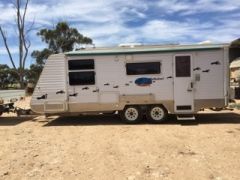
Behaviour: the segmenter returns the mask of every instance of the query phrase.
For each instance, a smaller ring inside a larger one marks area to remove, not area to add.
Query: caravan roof
[[[87,55],[110,55],[129,54],[138,54],[155,53],[164,52],[162,53],[169,52],[177,52],[192,51],[196,51],[215,50],[220,49],[226,46],[228,46],[228,44],[197,44],[193,45],[146,45],[131,47],[115,47],[97,48],[93,48],[83,49],[66,53],[67,56],[73,56],[78,55],[82,56]]]

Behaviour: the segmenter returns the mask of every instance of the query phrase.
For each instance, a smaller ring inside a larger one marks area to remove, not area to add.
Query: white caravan
[[[90,113],[120,112],[122,119],[129,123],[135,123],[140,121],[145,113],[148,120],[155,123],[161,122],[166,119],[168,112],[180,115],[191,115],[197,113],[201,108],[222,107],[228,105],[229,75],[228,44],[203,44],[201,45],[179,45],[157,46],[139,46],[108,48],[97,48],[87,49],[60,54],[51,55],[47,61],[34,91],[31,102],[31,107],[33,111],[48,115],[54,114],[63,115],[74,115]]]

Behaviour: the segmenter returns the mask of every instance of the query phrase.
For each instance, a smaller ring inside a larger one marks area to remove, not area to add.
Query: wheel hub
[[[137,119],[139,114],[138,113],[137,109],[133,108],[128,108],[125,113],[125,116],[128,120],[133,121]]]
[[[154,107],[151,111],[150,115],[151,114],[152,119],[157,120],[161,120],[164,116],[164,112],[162,108],[158,107]]]

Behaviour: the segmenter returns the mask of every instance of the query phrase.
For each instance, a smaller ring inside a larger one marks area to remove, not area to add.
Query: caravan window
[[[161,65],[160,62],[149,62],[145,63],[127,63],[126,65],[126,69],[127,75],[133,75],[150,74],[160,74],[161,71],[160,68]]]
[[[69,85],[94,85],[95,83],[94,59],[85,59],[81,60],[70,60],[68,61],[69,77]]]
[[[94,69],[94,60],[92,59],[88,59],[84,60],[69,60],[68,62],[68,66],[69,70],[81,70],[90,69]]]
[[[72,85],[91,85],[95,84],[95,72],[93,71],[85,71],[81,72],[69,72],[69,84]]]

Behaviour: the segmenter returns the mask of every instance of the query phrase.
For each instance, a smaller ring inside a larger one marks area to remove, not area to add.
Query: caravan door
[[[175,113],[189,113],[194,111],[194,105],[193,78],[193,74],[192,70],[193,64],[192,56],[190,55],[175,55],[173,60],[174,62],[173,61],[174,68],[173,66],[174,72],[174,109]]]

